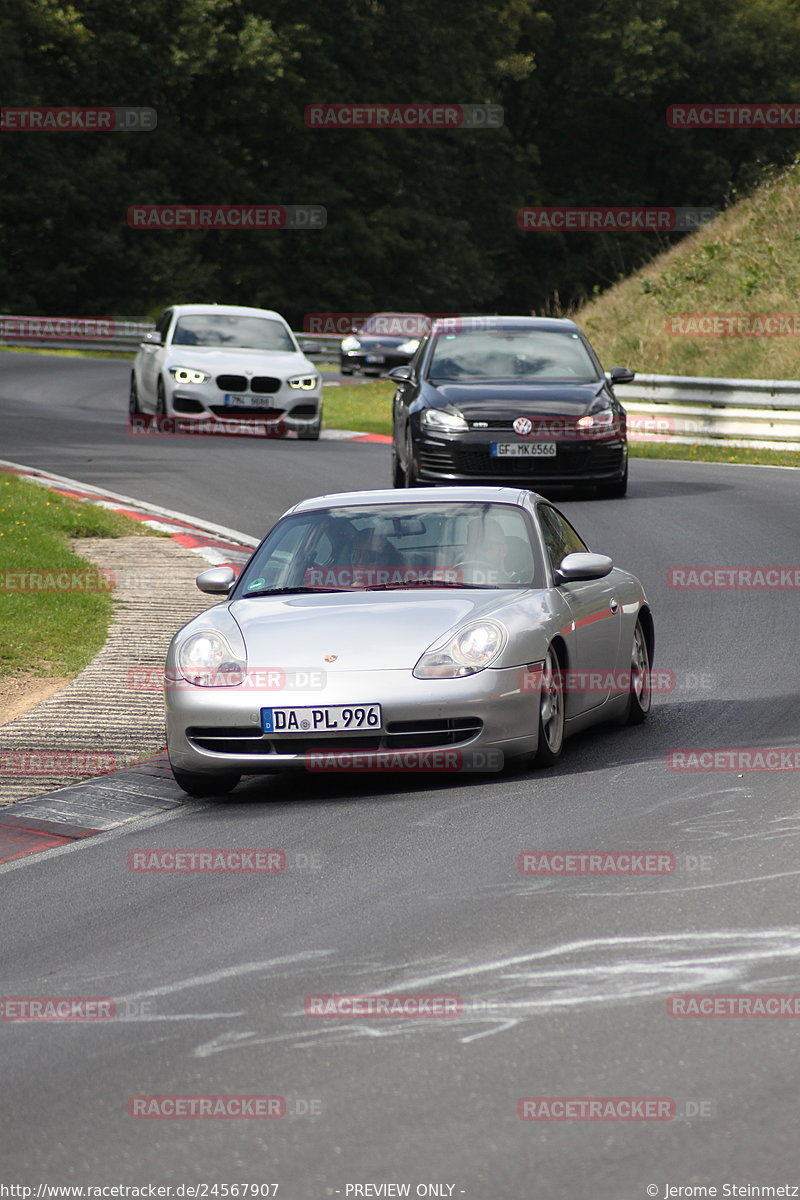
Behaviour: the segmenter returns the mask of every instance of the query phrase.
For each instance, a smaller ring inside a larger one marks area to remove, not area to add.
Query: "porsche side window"
[[[560,513],[549,505],[540,505],[538,509],[539,519],[551,566],[554,570],[567,554],[575,552],[586,552],[588,548],[573,528]]]

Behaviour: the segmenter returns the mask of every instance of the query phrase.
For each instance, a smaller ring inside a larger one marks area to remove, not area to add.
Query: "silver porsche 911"
[[[191,795],[223,794],[243,776],[290,768],[313,770],[492,770],[521,757],[547,767],[559,758],[565,737],[600,722],[642,723],[650,710],[654,630],[650,606],[640,581],[589,549],[565,517],[542,496],[517,488],[471,486],[337,494],[307,499],[285,513],[254,552],[238,579],[230,567],[214,567],[197,576],[200,590],[226,598],[184,626],[174,637],[167,656],[165,679],[168,754],[177,783]]]

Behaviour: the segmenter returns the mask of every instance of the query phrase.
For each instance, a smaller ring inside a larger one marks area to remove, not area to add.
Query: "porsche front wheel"
[[[535,766],[552,766],[562,754],[564,735],[564,705],[563,684],[561,663],[555,650],[551,645],[547,652],[542,670],[542,679],[539,697],[538,730],[538,745],[534,761]]]

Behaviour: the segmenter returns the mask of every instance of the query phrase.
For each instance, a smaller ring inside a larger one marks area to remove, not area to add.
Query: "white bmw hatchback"
[[[235,420],[240,430],[243,422],[278,434],[294,430],[300,439],[319,439],[322,405],[322,379],[317,369],[303,354],[287,322],[276,312],[252,307],[196,304],[174,306],[163,311],[153,332],[146,335],[135,357],[130,381],[129,410],[131,417],[153,414],[161,418],[173,418],[185,428],[190,422],[224,423]]]

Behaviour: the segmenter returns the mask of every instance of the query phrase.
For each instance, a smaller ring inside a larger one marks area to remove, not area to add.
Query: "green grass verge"
[[[590,338],[604,366],[625,365],[638,372],[711,377],[800,380],[800,337],[786,332],[778,336],[756,336],[765,327],[752,323],[747,328],[752,336],[743,336],[738,324],[705,336],[690,336],[704,328],[680,319],[684,314],[797,314],[800,288],[800,239],[797,234],[800,211],[800,163],[782,171],[766,166],[761,186],[711,221],[572,314]]]
[[[323,425],[329,429],[344,429],[392,435],[392,398],[396,387],[392,382],[379,382],[328,387],[324,388]]]
[[[76,675],[103,646],[112,614],[112,599],[109,592],[88,590],[95,585],[95,568],[71,549],[68,538],[113,537],[153,533],[143,524],[97,506],[64,498],[47,488],[22,480],[10,472],[0,472],[0,668],[5,674],[31,672],[43,677]],[[87,590],[28,591],[37,576],[58,571],[79,572],[87,582]]]
[[[331,429],[343,429],[392,435],[391,402],[395,386],[387,382],[377,382],[373,384],[348,385],[325,389],[324,398],[324,427]],[[732,447],[724,445],[689,445],[660,442],[642,442],[630,441],[629,450],[632,457],[675,459],[695,461],[800,467],[800,453],[791,451],[763,450]]]
[[[642,442],[630,441],[629,446],[630,457],[666,459],[677,459],[699,462],[767,465],[800,468],[800,452],[728,447],[723,444],[717,445],[680,445],[662,442]]]

